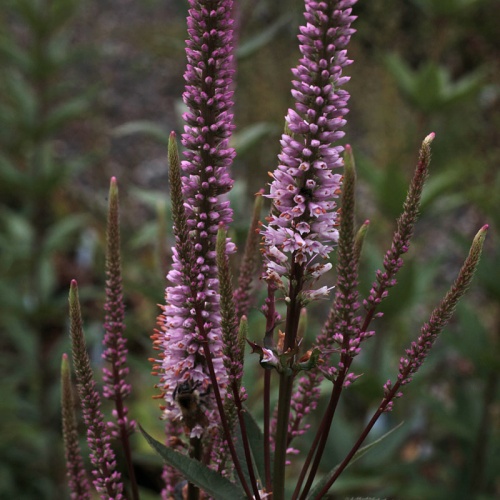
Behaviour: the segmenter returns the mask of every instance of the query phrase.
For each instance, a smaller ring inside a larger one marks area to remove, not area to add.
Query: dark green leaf
[[[241,488],[207,467],[200,462],[171,449],[156,440],[152,437],[140,426],[139,426],[142,433],[150,445],[163,459],[167,464],[177,469],[187,480],[218,500],[232,500],[245,499],[246,497],[244,492]]]
[[[250,56],[258,50],[272,41],[281,28],[287,25],[290,21],[291,17],[288,13],[279,18],[270,26],[248,40],[241,44],[237,51],[237,57],[240,61],[245,58]]]
[[[64,248],[70,238],[79,230],[84,227],[87,220],[87,216],[79,214],[81,215],[76,215],[68,216],[64,218],[50,227],[47,233],[47,235],[43,244],[43,252],[46,254],[50,254],[55,251]]]
[[[245,408],[244,417],[246,425],[248,437],[258,475],[261,479],[265,477],[264,452],[264,436],[259,426],[247,408]],[[271,455],[271,472],[273,469],[273,455]]]
[[[82,115],[88,111],[90,107],[90,99],[86,96],[80,96],[69,101],[65,102],[52,110],[47,118],[45,125],[45,133],[48,134],[55,132],[68,122]]]
[[[237,456],[239,461],[242,466],[243,475],[247,484],[251,484],[250,477],[243,444],[241,431],[240,427],[238,423],[236,423],[234,432],[235,438],[235,448]],[[252,465],[255,472],[255,461],[252,455]],[[259,480],[258,473],[256,470],[256,475]]]
[[[31,67],[31,62],[30,55],[22,48],[17,45],[14,40],[3,35],[0,39],[0,60],[4,59],[2,63],[8,62],[26,72]]]
[[[113,129],[113,135],[116,137],[126,137],[130,135],[142,134],[154,139],[167,146],[168,144],[168,134],[161,126],[151,121],[131,121]]]
[[[231,141],[231,145],[235,148],[238,155],[240,157],[248,151],[252,150],[261,139],[270,135],[278,135],[280,131],[279,127],[271,123],[265,122],[259,122],[251,125],[234,134]]]
[[[0,193],[3,192],[10,194],[12,194],[11,190],[22,188],[24,184],[28,179],[24,172],[18,169],[14,163],[6,156],[0,152]]]

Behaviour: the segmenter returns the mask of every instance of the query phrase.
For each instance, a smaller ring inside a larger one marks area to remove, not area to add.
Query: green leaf
[[[168,146],[168,134],[161,126],[151,121],[131,121],[117,127],[113,130],[113,135],[116,137],[126,137],[130,135],[141,134],[145,135],[167,146]]]
[[[475,95],[483,87],[486,77],[486,71],[480,68],[456,81],[452,81],[451,75],[448,69],[430,60],[416,69],[411,69],[396,53],[386,57],[386,64],[395,79],[400,91],[407,100],[419,110],[428,114],[446,109],[465,101]]]
[[[38,105],[34,90],[26,79],[17,72],[9,72],[4,74],[2,78],[5,89],[6,95],[8,99],[7,103],[17,111],[16,121],[23,124],[26,128],[33,127]]]
[[[251,484],[249,472],[242,438],[241,429],[238,423],[236,423],[234,432],[235,438],[235,448],[237,456],[239,461],[242,466],[243,475],[247,484]],[[256,474],[257,480],[260,480],[259,474],[256,470],[254,456],[251,457],[252,462],[252,466]]]
[[[153,438],[139,425],[139,428],[149,444],[163,459],[167,464],[175,468],[190,482],[205,491],[208,495],[212,496],[218,500],[237,500],[246,498],[244,491],[238,486],[207,467],[198,461],[182,454],[167,447]]]
[[[22,188],[27,179],[27,175],[16,167],[16,165],[6,156],[0,152],[0,193],[5,193],[12,196],[12,190],[16,190]]]
[[[290,22],[291,18],[290,14],[285,14],[279,18],[272,24],[270,26],[248,40],[242,43],[238,49],[236,54],[239,61],[251,56],[255,52],[269,43],[273,40],[281,28],[285,26]]]
[[[239,157],[243,155],[254,148],[259,141],[263,138],[270,135],[278,135],[280,131],[280,128],[274,124],[266,122],[259,122],[251,125],[232,135],[231,146],[234,147]]]
[[[16,44],[15,40],[9,37],[1,35],[0,38],[0,58],[3,64],[9,63],[19,68],[26,73],[31,66],[30,54],[25,51],[24,49]]]
[[[91,100],[85,95],[84,95],[65,102],[51,110],[44,125],[46,134],[50,134],[62,128],[63,125],[72,120],[85,114],[90,108]]]
[[[414,76],[412,71],[399,55],[395,54],[389,54],[385,59],[386,66],[392,74],[396,81],[403,95],[408,96],[413,93],[414,85]]]
[[[402,422],[383,435],[378,439],[367,445],[359,449],[355,454],[349,463],[346,468],[350,466],[355,462],[361,458],[373,447],[379,444],[386,438],[395,431],[402,426],[404,422]],[[332,469],[329,473],[322,477],[310,491],[307,497],[309,499],[313,498],[318,495],[323,488],[334,474],[338,468],[340,464]]]
[[[454,186],[457,186],[464,175],[463,171],[454,165],[454,168],[450,168],[444,171],[433,173],[426,182],[425,188],[422,194],[421,206],[420,208],[421,212],[425,212],[426,210],[434,201],[441,200],[445,197],[447,192],[452,192]]]
[[[43,245],[43,253],[49,255],[56,250],[60,250],[65,247],[69,239],[82,228],[83,228],[88,220],[86,216],[82,214],[67,216],[58,222],[52,225],[49,229]]]

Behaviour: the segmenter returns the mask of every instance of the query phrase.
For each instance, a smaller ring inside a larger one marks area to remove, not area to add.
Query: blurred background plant
[[[0,275],[1,381],[0,498],[64,498],[64,466],[60,438],[58,372],[61,352],[68,351],[67,294],[70,278],[78,279],[89,346],[97,366],[100,362],[104,289],[104,234],[107,189],[111,175],[118,177],[122,200],[122,251],[133,396],[130,415],[162,435],[147,359],[151,354],[150,339],[163,294],[165,270],[172,239],[167,198],[166,137],[181,126],[186,2],[111,0],[3,0],[0,5]],[[404,399],[375,431],[381,434],[403,419],[406,425],[344,475],[332,491],[331,498],[361,495],[408,498],[497,498],[500,494],[500,374],[500,253],[497,237],[499,228],[500,150],[498,143],[500,96],[500,4],[495,0],[387,0],[383,2],[361,2],[355,7],[357,32],[350,46],[351,97],[346,137],[356,155],[359,174],[358,222],[372,220],[363,255],[362,281],[368,288],[391,236],[421,140],[430,131],[436,132],[431,170],[416,236],[395,292],[384,307],[385,314],[355,371],[365,374],[346,394],[325,469],[340,461],[380,393],[383,382],[397,369],[398,355],[451,281],[476,229],[489,222],[491,229],[474,287]],[[290,69],[297,60],[296,34],[303,7],[302,0],[240,0],[235,144],[238,154],[233,173],[238,182],[231,194],[235,212],[234,238],[242,249],[253,194],[268,182],[267,171],[274,169],[284,114],[290,103]],[[154,477],[161,466],[142,439],[132,438],[144,498],[161,486]],[[317,332],[328,308],[325,302],[310,315],[308,336]],[[254,309],[248,330],[260,338],[264,320]],[[245,375],[258,393],[260,367]],[[251,390],[249,404],[260,399]]]

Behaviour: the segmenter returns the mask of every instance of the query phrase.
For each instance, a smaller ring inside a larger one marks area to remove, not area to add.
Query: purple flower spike
[[[219,196],[228,192],[234,184],[228,170],[235,155],[234,149],[229,147],[229,140],[233,129],[232,114],[233,38],[231,14],[232,0],[190,0],[188,26],[186,84],[183,100],[190,110],[182,116],[186,123],[182,137],[182,143],[186,149],[181,167],[183,173],[182,182],[183,211],[175,222],[177,245],[173,252],[173,266],[167,277],[172,284],[166,291],[166,305],[159,319],[160,330],[153,336],[155,347],[162,351],[155,367],[161,374],[160,388],[165,401],[165,414],[167,418],[182,419],[189,428],[191,437],[200,437],[206,427],[216,426],[219,422],[208,368],[202,343],[208,341],[211,356],[222,399],[224,399],[227,385],[227,374],[224,366],[220,310],[219,285],[216,262],[216,239],[219,226],[226,226],[233,220],[228,201],[221,200]],[[185,389],[190,388],[206,395],[197,421],[187,422],[173,395],[181,385]],[[189,232],[189,238],[181,245],[179,225],[181,220]],[[234,251],[234,245],[228,241],[227,253]]]
[[[290,265],[287,254],[291,254],[295,263],[306,264],[305,277],[313,271],[307,267],[316,256],[327,257],[338,238],[336,205],[334,200],[339,195],[342,178],[341,174],[332,173],[334,168],[342,167],[341,146],[331,146],[332,142],[339,140],[345,134],[340,129],[344,126],[349,94],[338,88],[350,79],[342,76],[343,67],[351,63],[344,50],[354,30],[350,26],[355,17],[351,15],[351,7],[356,0],[318,1],[306,0],[306,25],[301,27],[299,38],[302,56],[297,67],[292,70],[294,77],[292,94],[295,99],[295,109],[289,109],[286,119],[288,130],[282,135],[278,169],[274,170],[269,197],[273,200],[273,212],[263,233],[268,274],[275,272],[281,276],[290,276]]]

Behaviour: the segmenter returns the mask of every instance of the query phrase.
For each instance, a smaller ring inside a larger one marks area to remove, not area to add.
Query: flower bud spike
[[[260,236],[259,227],[263,201],[263,190],[260,190],[256,195],[253,210],[252,218],[248,232],[246,243],[238,280],[238,287],[234,293],[234,299],[236,310],[236,316],[240,318],[248,313],[250,305],[250,295],[251,284],[259,264],[260,260],[260,254],[259,250]]]
[[[422,327],[420,335],[417,341],[411,343],[410,347],[406,349],[405,354],[400,360],[399,371],[397,381],[394,386],[390,380],[383,386],[387,402],[402,396],[402,393],[398,392],[401,386],[411,382],[413,374],[417,372],[425,360],[436,340],[444,328],[449,322],[458,303],[469,287],[478,265],[487,231],[489,225],[485,225],[477,233],[472,243],[468,256],[464,262],[455,281],[439,305],[433,311],[428,322]]]
[[[383,299],[387,296],[387,289],[393,287],[396,283],[395,277],[403,264],[402,256],[408,251],[415,224],[419,214],[419,209],[423,187],[427,177],[431,156],[430,146],[436,134],[431,133],[424,140],[421,147],[417,164],[403,207],[403,211],[397,221],[397,228],[393,236],[391,248],[386,253],[383,263],[384,271],[378,270],[369,295],[364,304],[368,312],[364,325],[366,329],[374,314],[375,310]]]
[[[168,147],[169,175],[170,193],[172,208],[172,214],[174,230],[174,234],[176,239],[176,248],[179,254],[181,260],[189,261],[190,251],[189,228],[188,230],[187,219],[184,206],[184,198],[182,192],[181,163],[179,158],[176,134],[172,131],[169,137]]]
[[[115,408],[115,420],[108,423],[108,429],[113,437],[120,441],[123,449],[131,486],[133,500],[138,500],[139,494],[132,459],[129,435],[136,430],[136,422],[128,418],[128,409],[124,401],[131,394],[131,386],[126,380],[129,370],[127,362],[128,351],[126,345],[127,341],[124,335],[125,325],[124,319],[125,309],[123,294],[120,247],[119,196],[116,178],[112,176],[110,184],[107,231],[106,272],[106,298],[104,307],[105,313],[103,347],[102,358],[110,364],[102,367],[103,377],[103,396],[107,399],[113,401]]]
[[[61,370],[61,387],[62,421],[68,483],[70,490],[72,499],[90,500],[90,487],[84,466],[79,443],[76,417],[75,413],[73,393],[68,357],[65,352],[62,357]]]
[[[72,279],[69,296],[70,322],[70,334],[72,342],[72,350],[73,360],[84,421],[87,428],[87,440],[90,450],[90,457],[93,468],[94,479],[93,483],[99,494],[105,498],[122,498],[123,486],[120,473],[116,469],[115,455],[110,443],[110,436],[106,428],[103,415],[100,409],[101,405],[100,395],[97,391],[92,369],[86,347],[78,295],[77,281]]]
[[[238,333],[238,343],[240,351],[240,361],[243,367],[244,359],[244,355],[246,343],[248,336],[248,321],[246,316],[242,316],[239,326]]]
[[[233,297],[232,279],[226,249],[227,240],[226,237],[226,231],[221,227],[219,227],[216,245],[220,300],[221,329],[222,328],[224,360],[229,377],[230,384],[234,379],[239,387],[241,383],[242,371],[240,348],[240,344],[238,340],[238,328]]]

